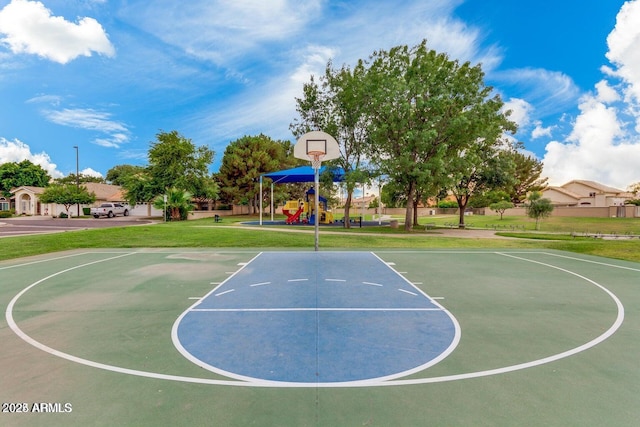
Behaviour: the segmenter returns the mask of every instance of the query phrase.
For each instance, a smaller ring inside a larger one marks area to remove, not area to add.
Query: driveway
[[[7,218],[0,219],[0,237],[20,236],[27,235],[52,233],[75,230],[96,228],[119,227],[147,224],[155,222],[149,218],[137,217],[128,217],[121,217],[92,219],[78,218],[68,219],[44,217],[29,217]]]

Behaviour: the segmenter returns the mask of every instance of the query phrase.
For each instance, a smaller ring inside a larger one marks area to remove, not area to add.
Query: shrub
[[[0,218],[10,218],[12,216],[12,212],[10,211],[0,211]]]
[[[458,208],[458,204],[456,201],[452,201],[442,200],[444,201],[439,201],[437,207],[440,208]]]

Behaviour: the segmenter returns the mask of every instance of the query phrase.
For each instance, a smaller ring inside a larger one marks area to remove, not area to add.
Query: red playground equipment
[[[293,200],[287,201],[283,208],[283,213],[287,216],[286,223],[287,224],[301,223],[315,225],[314,189],[313,188],[306,191],[306,200]],[[328,224],[333,223],[334,219],[332,212],[327,209],[327,200],[323,197],[319,196],[319,212],[320,218],[319,223]]]
[[[294,200],[292,201],[287,201],[283,208],[283,212],[287,217],[286,224],[290,224],[297,223],[301,221],[300,217],[304,212],[304,201],[300,200]]]

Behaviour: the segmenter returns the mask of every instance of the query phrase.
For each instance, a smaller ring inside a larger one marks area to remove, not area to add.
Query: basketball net
[[[319,170],[321,166],[322,159],[324,158],[325,154],[325,152],[321,151],[311,151],[307,153],[311,162],[312,168],[315,170]]]

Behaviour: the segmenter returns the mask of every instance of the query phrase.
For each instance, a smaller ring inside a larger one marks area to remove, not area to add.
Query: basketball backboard
[[[330,135],[321,131],[313,131],[305,134],[299,138],[294,148],[294,156],[300,159],[309,160],[313,162],[316,158],[320,161],[337,159],[340,155],[339,146],[336,140]]]

